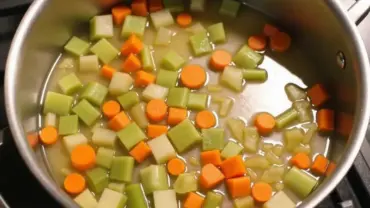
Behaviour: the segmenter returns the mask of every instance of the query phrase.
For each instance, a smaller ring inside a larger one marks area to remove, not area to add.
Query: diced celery
[[[237,1],[233,0],[223,0],[221,6],[219,10],[219,14],[225,15],[236,18],[239,9],[241,5],[241,3]]]
[[[239,67],[246,69],[253,69],[257,67],[258,65],[262,63],[263,59],[263,55],[260,54],[254,51],[246,45],[244,45],[234,56],[233,58],[233,62]]]
[[[209,33],[210,40],[214,43],[222,43],[226,41],[226,36],[223,24],[222,22],[211,25],[207,29]]]
[[[293,151],[294,154],[300,153],[304,153],[308,155],[311,153],[311,146],[308,144],[304,144],[306,145],[299,144],[301,145],[296,146]]]
[[[104,38],[100,40],[94,45],[90,48],[90,51],[96,55],[104,64],[108,64],[118,56],[119,52],[111,43]]]
[[[236,143],[231,141],[230,140],[221,152],[221,157],[225,159],[235,156],[239,154],[240,154],[243,149],[243,147]]]
[[[175,107],[182,108],[186,108],[186,107],[188,100],[190,90],[187,88],[173,87],[175,88],[170,88],[167,99],[167,103],[169,107]]]
[[[305,100],[301,100],[293,102],[293,107],[298,113],[298,118],[299,122],[312,122],[313,120],[313,114],[310,101]]]
[[[44,114],[49,113],[54,113],[61,116],[66,115],[68,115],[71,109],[72,104],[73,100],[73,97],[61,94],[54,92],[48,91],[44,102],[44,107],[43,112]]]
[[[108,176],[107,171],[102,168],[98,167],[87,171],[86,173],[87,183],[90,189],[97,194],[99,194],[107,187],[108,183]]]
[[[174,145],[176,149],[179,153],[181,153],[188,149],[196,143],[201,141],[202,137],[201,136],[193,124],[189,119],[186,119],[168,131],[168,135],[171,141]]]
[[[154,99],[158,99],[165,100],[168,94],[168,88],[160,86],[161,85],[153,84],[149,84],[144,90],[142,93],[143,98],[148,101]]]
[[[112,182],[108,184],[108,188],[112,190],[120,193],[124,193],[125,189],[125,184],[123,183]]]
[[[317,180],[312,176],[306,172],[295,167],[293,167],[285,174],[284,183],[284,184],[300,197],[303,198],[307,197],[308,195],[313,189],[316,185],[317,184]]]
[[[226,122],[228,128],[231,132],[232,136],[239,141],[243,141],[243,130],[245,126],[245,125],[244,121],[238,118],[228,118]]]
[[[98,204],[96,208],[120,208],[125,206],[126,205],[127,197],[121,193],[117,192],[107,188],[105,188],[99,200]]]
[[[270,150],[266,152],[265,155],[266,159],[272,164],[278,165],[282,165],[284,163],[282,159],[281,159]]]
[[[132,180],[134,168],[134,163],[135,161],[133,157],[127,156],[118,156],[114,157],[111,165],[110,174],[110,179],[117,180],[117,181],[130,183]]]
[[[61,116],[59,119],[58,133],[61,135],[68,135],[77,133],[79,129],[78,116],[76,115],[72,115],[68,116]]]
[[[219,115],[220,117],[224,117],[228,115],[233,105],[233,100],[230,98],[225,98],[221,104],[219,110]]]
[[[185,63],[185,61],[183,57],[178,54],[178,53],[173,50],[169,50],[164,56],[161,62],[161,66],[165,69],[175,71],[179,70]]]
[[[245,196],[247,197],[243,197],[234,199],[233,203],[235,208],[252,208],[256,207],[254,205],[254,201],[252,197],[250,196]]]
[[[304,132],[302,129],[296,128],[291,128],[293,129],[288,129],[284,130],[283,134],[284,142],[286,150],[291,152],[292,151],[301,143],[304,137]]]
[[[245,166],[248,168],[255,169],[266,169],[270,167],[270,164],[266,158],[262,156],[258,155],[250,158],[247,158],[245,162]]]
[[[212,47],[210,43],[206,32],[199,32],[189,37],[190,44],[194,53],[195,56],[199,56],[207,54],[211,52],[212,51]]]
[[[205,9],[205,0],[191,0],[190,9],[191,11],[198,12],[203,12]]]
[[[50,112],[46,114],[44,118],[44,127],[51,126],[56,127],[57,123],[57,117],[55,113],[50,113]]]
[[[204,93],[200,93],[190,92],[187,104],[187,108],[191,110],[196,110],[198,111],[206,109],[208,104],[208,95]]]
[[[255,82],[265,82],[267,79],[268,78],[267,71],[262,69],[244,69],[243,72],[243,78],[248,81]]]
[[[295,122],[298,118],[298,113],[294,108],[290,108],[279,115],[275,118],[276,123],[276,127],[279,129],[282,129],[286,127]]]
[[[128,15],[125,19],[124,24],[122,28],[121,36],[125,38],[129,37],[132,34],[134,34],[139,37],[142,38],[144,34],[147,20],[146,17],[135,16],[133,15]]]
[[[171,25],[175,23],[173,18],[172,15],[169,10],[165,9],[166,10],[161,10],[150,14],[151,20],[155,28],[158,29],[162,27],[166,27]]]
[[[156,191],[161,190],[167,190],[169,187],[168,181],[168,177],[166,169],[163,165],[149,165],[149,166],[140,170],[140,178],[144,191],[146,194],[150,194]]]
[[[218,92],[222,91],[222,87],[220,85],[216,84],[210,84],[208,85],[207,86],[207,90],[210,92]]]
[[[280,144],[276,144],[272,149],[272,151],[275,155],[279,157],[283,154],[284,150],[284,147]]]
[[[220,81],[223,85],[233,90],[238,92],[242,91],[243,85],[243,73],[241,69],[231,66],[227,66],[222,73]]]
[[[132,185],[128,185],[126,189],[126,193],[128,198],[127,205],[128,208],[148,208],[147,200],[146,199],[140,184],[130,184]]]
[[[144,129],[148,127],[149,122],[146,115],[145,110],[145,104],[143,103],[139,103],[135,105],[130,109],[130,114],[132,118],[136,123],[139,127]]]
[[[111,167],[111,166],[115,152],[114,150],[109,149],[102,147],[101,147],[97,150],[96,161],[97,165],[98,165],[105,168],[110,169]]]
[[[95,197],[94,196],[90,191],[89,189],[85,189],[85,190],[74,198],[74,201],[82,208],[95,208],[97,206],[98,202],[97,202]]]
[[[244,127],[243,130],[244,141],[243,146],[244,144],[244,149],[248,152],[252,153],[256,153],[258,149],[258,143],[260,139],[260,136],[258,132],[256,127]]]
[[[140,102],[140,100],[137,92],[133,91],[130,91],[117,97],[117,99],[121,105],[124,110],[129,110],[133,106]]]
[[[80,101],[72,110],[86,125],[90,126],[94,124],[94,123],[101,115],[100,111],[98,110],[87,101],[87,100],[84,99]]]
[[[216,208],[221,207],[223,200],[223,195],[220,194],[212,191],[209,191],[206,196],[203,206],[203,208]]]
[[[166,46],[170,44],[171,43],[172,35],[173,37],[173,32],[169,29],[162,27],[161,26],[158,30],[154,43],[155,45]]]
[[[116,132],[115,132],[111,130],[99,127],[95,129],[92,136],[92,143],[97,146],[102,146],[112,148],[114,148],[114,146],[116,139]]]
[[[150,48],[148,45],[144,45],[144,46],[141,52],[140,53],[142,64],[143,69],[147,71],[153,71],[154,67],[154,63]]]
[[[64,145],[69,153],[71,153],[74,148],[79,145],[83,144],[87,144],[88,142],[87,138],[82,134],[81,133],[77,133],[77,134],[66,136],[63,137],[63,141]]]
[[[175,192],[179,194],[183,194],[196,191],[198,190],[198,183],[197,179],[193,173],[183,173],[179,175],[173,185]]]
[[[263,208],[282,208],[280,207],[289,208],[295,208],[296,206],[296,204],[282,191],[277,192],[279,193],[274,194],[270,200],[264,203]]]
[[[142,130],[140,128],[135,122],[132,122],[123,129],[118,132],[117,131],[117,135],[123,145],[124,145],[127,150],[131,150],[131,148],[141,141],[143,141],[146,137],[146,136]]]
[[[179,12],[184,11],[184,2],[181,0],[163,0],[163,3],[166,9],[167,9],[171,12]]]
[[[156,84],[160,85],[167,88],[175,87],[177,83],[178,76],[178,72],[176,71],[171,71],[163,69],[160,69],[157,74],[156,80]]]
[[[162,164],[167,162],[168,160],[173,158],[176,157],[176,152],[169,140],[165,134],[162,135],[147,142],[152,151],[152,153],[157,163],[158,164]]]
[[[305,100],[307,97],[306,93],[303,89],[292,83],[288,83],[284,88],[286,93],[289,100],[293,102],[299,100]]]
[[[73,36],[67,43],[64,47],[64,50],[76,56],[81,56],[87,53],[89,49],[90,45],[89,43],[75,36]]]
[[[87,85],[80,96],[81,99],[85,99],[95,105],[100,106],[103,102],[108,92],[108,91],[107,87],[97,82],[91,82],[87,84]]]
[[[112,15],[99,15],[101,16],[96,16],[91,19],[90,22],[90,37],[92,40],[96,40],[102,38],[109,38],[113,37],[113,22]]]
[[[302,141],[303,144],[309,144],[314,136],[316,135],[318,127],[316,123],[308,123],[310,124],[306,124],[302,127],[308,128],[308,129]]]
[[[80,89],[81,89],[83,85],[82,84],[78,77],[74,74],[76,73],[71,73],[63,77],[58,81],[58,85],[64,94],[65,94],[69,95],[74,93]]]
[[[201,23],[198,22],[194,24],[193,25],[186,29],[186,31],[194,35],[194,34],[201,33],[201,32],[205,33],[207,32],[205,28],[203,27]]]
[[[117,96],[127,92],[132,88],[134,80],[133,79],[129,74],[121,72],[115,72],[113,76],[109,85],[109,93],[112,95]]]
[[[212,128],[208,129],[202,129],[202,137],[203,135],[202,144],[202,150],[204,151],[215,150],[222,150],[224,147],[224,129],[222,128]]]
[[[157,191],[153,192],[154,204],[154,208],[178,208],[176,196],[176,194],[174,190],[159,190],[161,191]]]

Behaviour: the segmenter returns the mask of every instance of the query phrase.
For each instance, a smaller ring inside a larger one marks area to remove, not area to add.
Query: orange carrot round
[[[270,37],[274,36],[277,32],[279,32],[278,28],[277,28],[274,26],[270,24],[265,24],[264,29],[263,27],[263,32],[265,36]]]
[[[154,99],[150,101],[149,101],[146,107],[146,113],[149,119],[156,122],[162,121],[165,117],[167,113],[167,104],[162,100],[158,99]]]
[[[197,126],[202,129],[205,129],[210,128],[216,125],[216,118],[214,114],[210,111],[206,110],[202,111],[199,111],[201,112],[197,113],[195,121]]]
[[[80,193],[84,190],[86,186],[86,182],[84,177],[81,175],[77,173],[71,173],[65,178],[64,183],[64,187],[66,191],[70,194],[74,194],[75,195]]]
[[[91,146],[86,144],[81,144],[83,145],[79,145],[74,148],[71,153],[71,158],[72,166],[78,170],[83,171],[84,171],[91,168],[95,166],[96,160],[96,154],[94,150]]]
[[[257,51],[261,51],[265,49],[267,44],[266,37],[262,35],[253,35],[248,38],[248,46],[252,49]]]
[[[258,182],[254,184],[252,188],[252,195],[255,201],[262,203],[266,202],[271,198],[272,194],[272,188],[268,183],[262,182]]]
[[[120,111],[120,105],[117,101],[111,100],[106,102],[105,102],[102,107],[102,110],[104,114],[107,118],[112,118],[117,115]]]
[[[201,66],[197,65],[188,65],[184,67],[181,72],[180,79],[183,85],[191,89],[197,89],[203,86],[206,81],[206,73],[204,69]]]
[[[185,162],[178,158],[172,158],[167,164],[167,169],[170,174],[174,176],[176,176],[180,175],[180,174],[185,172],[186,167]]]
[[[288,50],[291,44],[291,38],[287,33],[283,32],[277,32],[274,36],[270,37],[270,48],[274,51],[280,52],[284,52],[284,51]]]
[[[58,137],[58,132],[56,128],[52,126],[48,126],[44,128],[43,128],[40,133],[40,139],[43,143],[48,145],[53,144],[57,141]]]
[[[216,50],[212,55],[210,60],[210,64],[213,69],[219,71],[225,70],[223,69],[230,64],[232,60],[232,57],[230,53],[226,51],[222,50]]]
[[[298,153],[292,157],[290,161],[292,164],[293,165],[297,167],[297,168],[304,169],[308,169],[311,165],[311,161],[308,155],[304,153]]]
[[[263,112],[265,113],[260,113],[256,115],[254,122],[254,123],[257,128],[259,133],[263,135],[267,135],[271,133],[272,133],[273,129],[274,129],[275,125],[276,124],[275,119],[271,114],[267,113]]]
[[[190,14],[186,13],[182,13],[178,15],[176,19],[177,22],[179,26],[184,27],[185,27],[189,26],[192,22],[192,16]]]

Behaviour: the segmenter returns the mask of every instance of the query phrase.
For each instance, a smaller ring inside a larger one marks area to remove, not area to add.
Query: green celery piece
[[[144,45],[144,46],[141,52],[140,53],[141,60],[142,62],[142,66],[145,71],[153,71],[154,67],[155,69],[154,62],[151,52],[150,47],[148,45]]]
[[[169,29],[162,27],[160,27],[157,32],[156,37],[154,43],[155,45],[160,46],[168,46],[171,42],[172,37],[174,32]]]
[[[134,34],[142,39],[145,31],[146,25],[147,20],[146,17],[136,16],[132,15],[128,15],[125,19],[124,24],[122,28],[121,35],[122,37],[127,38],[132,34]]]
[[[169,107],[175,107],[182,108],[186,108],[186,107],[188,100],[190,90],[187,88],[186,88],[175,87],[170,89],[167,98],[167,103]]]
[[[170,11],[166,9],[164,9],[150,14],[151,20],[155,28],[158,29],[161,27],[166,27],[171,25],[175,23],[175,22]]]
[[[163,0],[163,4],[165,8],[169,10],[171,12],[180,12],[184,11],[184,2],[181,0]]]
[[[295,127],[296,128],[286,129],[283,133],[283,140],[285,149],[289,152],[293,152],[296,147],[300,146],[300,144],[303,140],[304,138],[304,134],[305,134],[303,130],[299,128]]]
[[[102,147],[100,147],[97,152],[96,157],[96,164],[102,167],[109,169],[111,168],[111,166],[115,152],[114,150]]]
[[[59,118],[58,133],[61,135],[68,135],[77,133],[79,129],[78,116],[76,115],[71,115],[67,116],[62,116]]]
[[[230,131],[232,135],[237,141],[242,142],[243,140],[243,130],[245,126],[245,125],[244,121],[238,118],[228,118],[226,122],[227,126]]]
[[[99,61],[97,56],[95,55],[88,55],[84,56],[80,56],[79,59],[79,70],[82,72],[98,72],[99,70]]]
[[[220,117],[224,117],[227,116],[230,111],[232,107],[234,102],[231,98],[227,97],[227,98],[224,99],[226,100],[223,100],[219,108],[219,115]]]
[[[195,56],[199,56],[204,55],[209,53],[213,50],[208,38],[207,33],[205,32],[199,32],[189,37],[190,44],[193,50]]]
[[[244,196],[246,197],[242,197],[234,199],[233,203],[235,208],[254,208],[255,206],[253,198],[250,196]],[[283,206],[281,206],[285,208],[287,207]],[[281,204],[277,204],[278,206]],[[295,208],[295,203],[294,206]]]
[[[160,69],[157,74],[156,80],[156,84],[160,85],[167,88],[175,87],[177,83],[178,76],[178,72],[176,71],[171,71],[163,69]]]
[[[158,164],[162,164],[167,162],[168,160],[173,158],[176,157],[176,152],[174,148],[168,138],[164,133],[163,135],[162,135],[151,140],[147,142],[147,143],[152,151],[152,153],[157,163]]]
[[[126,93],[117,97],[117,99],[121,105],[124,110],[128,110],[135,105],[140,102],[140,100],[137,92],[133,91],[130,91]]]
[[[125,189],[125,185],[124,183],[120,183],[112,182],[108,184],[108,188],[115,191],[120,193],[124,193]]]
[[[132,77],[129,74],[121,72],[115,72],[113,76],[109,85],[109,93],[114,96],[118,96],[124,93],[130,92],[129,91],[133,85],[134,81]]]
[[[173,185],[175,192],[179,194],[183,194],[196,191],[198,190],[198,183],[197,179],[194,174],[195,173],[183,173],[179,175]]]
[[[80,89],[81,89],[83,85],[79,79],[76,75],[75,73],[71,73],[63,77],[58,81],[58,85],[63,92],[63,93],[68,95],[72,94],[76,92]]]
[[[233,61],[236,65],[236,66],[247,69],[253,69],[257,67],[258,65],[262,63],[263,59],[263,55],[259,54],[247,46],[249,45],[245,45],[234,55],[233,60]]]
[[[93,144],[97,146],[102,146],[114,149],[114,145],[116,140],[116,132],[115,132],[111,130],[99,127],[98,127],[94,129],[93,134],[91,138]]]
[[[241,69],[231,66],[227,66],[222,73],[220,82],[225,86],[237,92],[238,92],[242,91],[243,87],[243,73]]]
[[[212,128],[208,129],[202,129],[202,133],[203,137],[202,142],[202,149],[203,151],[218,150],[222,150],[224,147],[224,129],[222,128]]]
[[[222,22],[211,25],[207,29],[209,33],[210,40],[214,43],[222,43],[226,41],[226,36],[223,24]]]
[[[223,200],[223,195],[220,194],[212,191],[209,191],[206,196],[203,206],[203,208],[216,208],[221,207]]]
[[[255,82],[265,82],[267,79],[268,78],[267,71],[262,69],[244,69],[243,72],[243,78],[248,81]]]
[[[174,190],[161,190],[153,192],[154,206],[156,208],[178,208],[178,200],[177,202],[176,194]]]
[[[221,157],[225,159],[235,156],[239,154],[240,154],[243,149],[244,148],[240,145],[234,142],[231,141],[230,140],[221,152]]]
[[[119,52],[109,41],[104,38],[103,38],[100,40],[94,45],[90,48],[90,51],[96,55],[104,64],[108,64],[118,56]]]
[[[205,0],[191,0],[190,9],[191,11],[196,12],[204,12],[205,8]]]
[[[174,71],[178,71],[185,63],[185,61],[183,57],[178,54],[178,53],[173,50],[169,50],[164,56],[161,62],[161,65],[164,69]]]
[[[313,189],[316,185],[317,184],[317,180],[306,172],[295,167],[292,167],[285,175],[284,180],[284,184],[300,197],[303,198],[307,197],[308,195]]]
[[[64,47],[64,50],[76,56],[81,56],[87,53],[89,49],[90,45],[89,43],[75,36],[73,36],[67,43]]]
[[[114,157],[111,165],[110,174],[110,179],[115,180],[122,182],[130,183],[132,180],[133,173],[134,169],[134,165],[135,161],[133,157],[127,156],[117,156],[115,157]]]
[[[168,181],[168,177],[166,169],[163,165],[151,165],[147,167],[140,170],[140,178],[144,191],[147,195],[159,190],[167,190],[169,187]]]
[[[44,102],[43,113],[45,114],[51,112],[49,113],[54,113],[61,116],[66,115],[68,115],[71,109],[72,104],[74,99],[73,98],[73,97],[54,92],[48,91]]]
[[[241,5],[242,4],[237,1],[233,0],[223,0],[221,6],[219,10],[219,14],[225,15],[236,18],[239,9]]]
[[[107,87],[97,82],[91,82],[87,84],[87,85],[80,96],[81,99],[85,99],[92,103],[93,104],[99,106],[102,104],[108,92],[108,91]]]
[[[100,111],[98,110],[87,101],[87,100],[84,99],[80,101],[72,110],[86,125],[91,126],[101,115]]]
[[[149,207],[147,203],[147,201],[140,184],[131,184],[126,187],[126,194],[128,198],[127,205],[128,208],[147,208]]]
[[[106,188],[103,192],[99,200],[98,204],[96,208],[121,208],[125,206],[127,201],[127,196],[126,196],[121,193],[114,191],[110,189]]]
[[[249,152],[250,153],[256,153],[258,149],[258,143],[260,139],[260,136],[256,127],[244,127],[243,129],[244,143],[243,143],[245,151]]]
[[[282,129],[290,125],[295,122],[298,118],[299,114],[298,113],[294,108],[291,108],[276,116],[275,121],[276,121],[276,125],[277,129]]]
[[[158,99],[165,100],[168,94],[168,88],[161,86],[157,84],[149,84],[144,90],[142,93],[142,98],[143,96],[144,100],[149,101],[153,99]]]
[[[135,145],[146,138],[146,136],[142,130],[140,128],[135,122],[132,122],[123,129],[118,132],[117,131],[117,136],[118,136],[121,142],[125,147],[127,150],[131,150]]]
[[[137,104],[133,106],[130,110],[130,114],[132,118],[140,128],[146,129],[149,123],[149,122],[146,115],[145,108],[145,104],[143,103],[137,103]]]
[[[112,15],[99,15],[101,16],[96,16],[91,19],[90,22],[90,36],[91,40],[96,40],[102,38],[109,38],[113,37],[113,24]]]
[[[200,93],[190,92],[187,104],[187,108],[191,110],[196,110],[198,111],[206,109],[208,104],[208,95],[204,93]]]
[[[80,207],[85,208],[96,207],[98,203],[96,200],[95,196],[92,194],[88,188],[87,187],[84,191],[74,198],[74,200]]]
[[[108,175],[107,171],[102,168],[98,167],[96,167],[86,172],[87,183],[90,189],[97,194],[99,194],[107,187],[108,183]]]
[[[189,119],[186,119],[168,131],[168,135],[171,141],[174,145],[178,152],[181,153],[188,149],[193,145],[198,142],[200,142],[202,138],[201,136],[195,127]]]

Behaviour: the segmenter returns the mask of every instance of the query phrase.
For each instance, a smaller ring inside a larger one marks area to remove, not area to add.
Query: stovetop
[[[24,163],[11,137],[10,131],[7,129],[4,133],[4,144],[0,150],[0,192],[7,203],[12,208],[24,207],[31,208],[38,208],[49,207],[56,208],[61,207],[41,186],[37,180],[30,172]],[[370,129],[366,140],[352,167],[335,190],[316,207],[321,208],[362,208],[369,207],[370,195]],[[4,79],[4,68],[7,55],[11,40],[18,25],[31,0],[0,0],[0,80]],[[366,45],[366,48],[370,55],[370,15],[366,15],[358,26],[360,32]],[[3,84],[0,89],[0,129],[7,126],[4,104]],[[341,0],[344,9],[349,8],[354,4],[356,0]],[[0,202],[0,208],[2,207]]]

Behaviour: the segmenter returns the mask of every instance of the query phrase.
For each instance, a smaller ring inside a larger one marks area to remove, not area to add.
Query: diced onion
[[[277,156],[270,150],[271,151],[268,151],[265,155],[266,158],[271,164],[282,165],[283,163],[282,159],[281,159]]]
[[[271,166],[270,165],[269,161],[264,157],[262,156],[257,156],[249,158],[245,161],[245,163],[246,167],[249,168],[256,169],[254,168],[261,169],[266,169]]]

